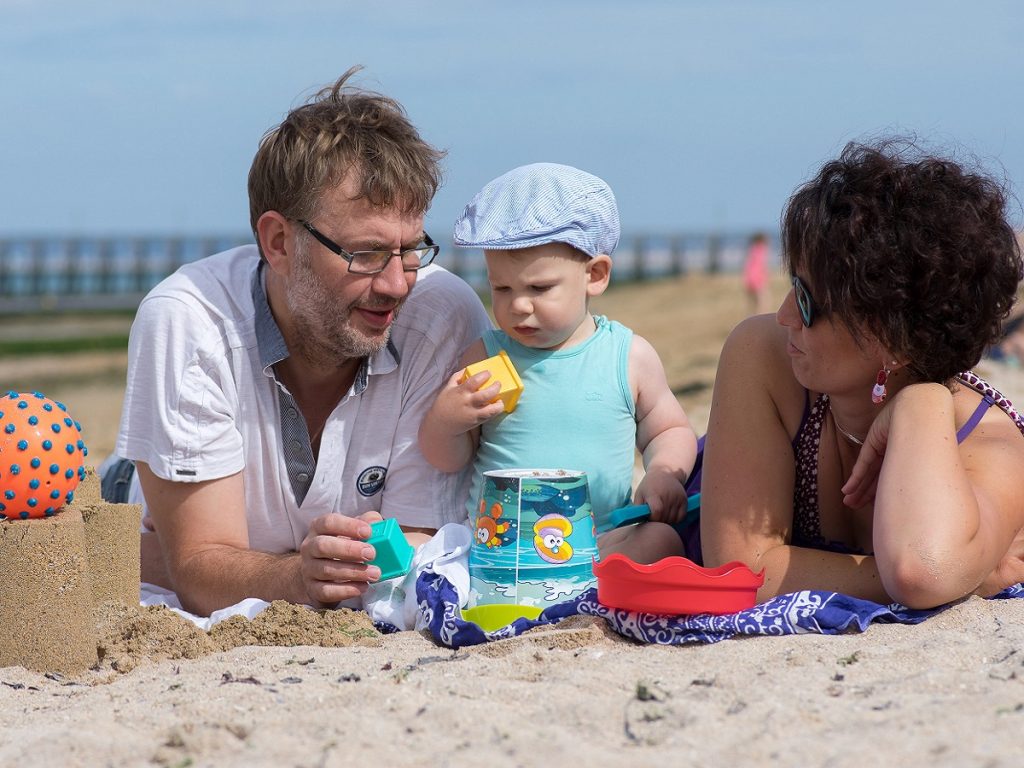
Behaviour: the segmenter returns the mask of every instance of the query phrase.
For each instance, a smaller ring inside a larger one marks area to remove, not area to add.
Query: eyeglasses
[[[791,280],[797,305],[800,313],[801,319],[805,327],[811,327],[816,315],[820,312],[808,289],[799,276],[794,275]]]
[[[394,256],[399,256],[404,272],[414,272],[428,265],[434,260],[440,249],[425,232],[423,239],[424,244],[416,248],[403,250],[397,254],[387,250],[369,250],[349,252],[323,234],[307,221],[298,220],[307,231],[326,248],[342,258],[348,263],[350,273],[370,275],[382,272]]]

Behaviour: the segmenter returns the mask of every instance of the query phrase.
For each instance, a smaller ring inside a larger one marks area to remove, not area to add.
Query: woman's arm
[[[756,571],[765,570],[765,581],[757,596],[759,600],[802,589],[831,590],[884,602],[888,600],[871,557],[833,553],[791,546],[795,466],[791,440],[800,424],[806,393],[795,380],[786,350],[786,331],[770,316],[757,316],[744,321],[730,334],[720,357],[707,436],[702,483],[701,537],[705,564],[711,567],[738,559]]]
[[[1020,492],[1020,471],[1024,464],[1024,440],[1010,421],[996,414],[980,423],[962,445],[957,445],[956,428],[976,402],[971,397],[958,418],[954,395],[940,384],[915,384],[900,390],[874,422],[845,490],[851,491],[846,502],[856,505],[871,500],[871,479],[877,471],[877,486],[874,490],[873,543],[881,579],[892,597],[911,607],[935,606],[974,593],[999,566],[1024,526],[1024,505]]]

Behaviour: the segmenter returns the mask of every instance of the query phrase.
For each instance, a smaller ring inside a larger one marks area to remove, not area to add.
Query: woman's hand
[[[914,403],[932,403],[936,394],[952,408],[951,396],[948,389],[942,385],[931,383],[909,384],[894,395],[879,412],[871,426],[849,477],[841,489],[844,494],[844,504],[851,509],[857,509],[874,501],[879,477],[890,440],[890,432],[896,410],[914,413]]]
[[[888,442],[894,400],[887,404],[878,414],[872,424],[860,450],[859,454],[849,477],[841,489],[844,494],[844,505],[852,509],[858,509],[874,500],[879,476]]]

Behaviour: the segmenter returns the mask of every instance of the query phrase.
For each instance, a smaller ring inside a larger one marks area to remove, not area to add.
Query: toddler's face
[[[516,341],[528,347],[554,350],[575,345],[588,337],[594,331],[587,305],[589,276],[587,259],[570,246],[559,242],[511,251],[485,250],[492,301],[492,310],[498,326]]]

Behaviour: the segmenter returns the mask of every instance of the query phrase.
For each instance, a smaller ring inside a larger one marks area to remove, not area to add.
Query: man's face
[[[298,226],[295,231],[294,256],[287,284],[286,297],[296,333],[292,341],[293,349],[315,365],[343,364],[349,359],[373,355],[386,345],[394,319],[416,281],[416,272],[404,272],[399,258],[391,258],[383,272],[372,275],[351,274],[345,260],[329,250]],[[391,209],[376,208],[363,199],[352,200],[356,185],[347,180],[323,196],[319,210],[311,223],[321,232],[349,252],[364,250],[389,250],[395,252],[420,245],[423,237],[423,215],[407,215]]]

